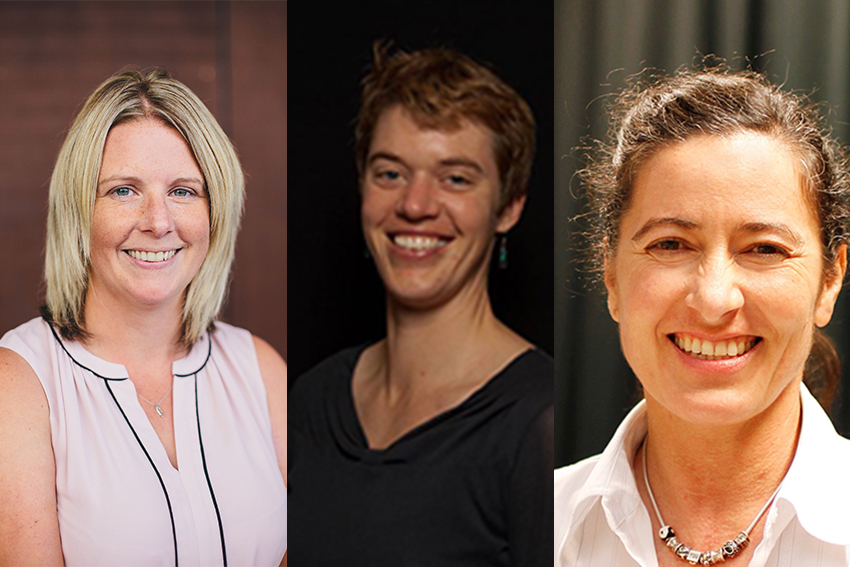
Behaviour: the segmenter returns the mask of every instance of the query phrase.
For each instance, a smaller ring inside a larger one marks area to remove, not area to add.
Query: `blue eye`
[[[386,180],[390,181],[394,181],[400,179],[401,175],[398,171],[392,170],[384,170],[386,171],[381,171],[376,174],[377,178]]]
[[[447,178],[447,180],[450,184],[457,185],[468,185],[472,183],[466,178],[460,175],[452,175]]]
[[[131,189],[128,187],[118,187],[113,190],[114,194],[118,196],[123,197],[130,196],[131,194]]]
[[[173,191],[173,194],[177,197],[187,197],[191,195],[192,194],[189,189],[182,188],[178,188]]]

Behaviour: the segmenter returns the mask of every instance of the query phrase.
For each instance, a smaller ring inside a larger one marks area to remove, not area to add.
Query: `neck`
[[[690,423],[675,417],[647,394],[648,426],[647,443],[634,460],[641,484],[643,467],[637,461],[643,450],[647,450],[647,470],[652,490],[665,523],[675,528],[679,540],[693,548],[706,550],[715,548],[748,527],[782,481],[793,459],[799,433],[801,407],[798,381],[794,380],[767,409],[751,419],[740,423],[712,426]],[[753,538],[760,538],[763,519],[754,531]],[[650,515],[656,520],[654,511],[645,497]]]
[[[488,376],[530,345],[498,321],[493,313],[486,288],[478,292],[460,293],[450,301],[436,308],[414,309],[402,305],[390,298],[387,303],[387,339],[383,345],[384,375],[388,388],[403,392],[410,392],[424,388],[430,389],[476,377]]]
[[[85,341],[86,347],[94,354],[106,360],[122,364],[128,367],[148,366],[153,367],[163,366],[170,368],[170,363],[184,355],[186,350],[180,339],[182,334],[181,313],[182,306],[176,303],[148,308],[128,305],[113,300],[109,294],[99,293],[96,285],[90,285],[86,295],[85,314],[85,326],[89,336]]]

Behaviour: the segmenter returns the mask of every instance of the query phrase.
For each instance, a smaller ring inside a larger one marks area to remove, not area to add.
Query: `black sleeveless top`
[[[554,368],[552,358],[538,350],[527,350],[459,405],[427,421],[382,450],[370,450],[356,413],[350,386],[355,366],[365,346],[340,351],[299,378],[289,399],[289,554],[293,564],[321,567],[357,566],[522,567],[550,566],[553,535],[553,396]]]

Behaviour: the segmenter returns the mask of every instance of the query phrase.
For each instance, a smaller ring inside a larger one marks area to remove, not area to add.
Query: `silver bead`
[[[691,551],[691,550],[688,546],[684,545],[680,545],[675,551],[676,554],[683,559],[687,559],[686,558]]]
[[[740,549],[744,549],[749,543],[749,538],[747,532],[741,532],[734,540],[737,545],[738,545]]]
[[[672,537],[667,540],[666,541],[666,545],[675,552],[676,552],[677,548],[681,545],[675,537]]]
[[[739,553],[740,549],[739,545],[733,540],[730,540],[723,544],[722,549],[722,553],[725,558],[729,558],[733,557]]]
[[[700,551],[694,550],[690,550],[684,558],[687,561],[692,565],[695,565],[701,562],[702,554]]]

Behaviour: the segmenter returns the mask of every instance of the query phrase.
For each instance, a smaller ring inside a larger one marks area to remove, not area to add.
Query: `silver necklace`
[[[164,417],[164,413],[159,404],[163,402],[171,392],[173,388],[174,384],[174,380],[172,380],[172,384],[168,391],[159,402],[155,403],[149,400],[137,392],[138,397],[147,402],[155,407],[155,410],[160,417]]]
[[[650,486],[648,478],[646,461],[647,443],[645,437],[643,445],[642,461],[644,481],[652,504],[661,527],[658,534],[667,547],[681,559],[693,565],[712,565],[732,558],[742,551],[750,542],[749,535],[776,497],[782,485],[781,482],[747,529],[738,534],[735,538],[729,540],[722,545],[720,549],[711,551],[703,552],[691,549],[677,540],[673,528],[665,523],[662,518]]]

